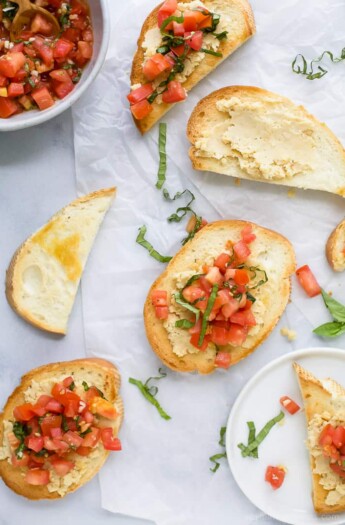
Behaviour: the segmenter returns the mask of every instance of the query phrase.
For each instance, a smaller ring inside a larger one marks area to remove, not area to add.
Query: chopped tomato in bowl
[[[37,14],[30,20],[13,42],[11,40],[11,24],[17,10],[17,5],[9,0],[4,0],[0,6],[0,132],[24,128],[46,121],[61,113],[77,100],[95,78],[105,58],[109,36],[109,18],[105,0],[45,0],[44,7],[58,20],[61,30],[58,36],[52,34],[50,25],[42,14]]]

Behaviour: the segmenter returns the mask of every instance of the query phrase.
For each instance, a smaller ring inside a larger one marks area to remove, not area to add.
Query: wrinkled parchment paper
[[[294,349],[312,346],[330,346],[330,341],[312,336],[312,328],[330,319],[321,298],[307,299],[294,280],[292,300],[278,326],[266,342],[249,358],[228,371],[220,371],[206,378],[169,372],[159,385],[158,400],[172,417],[171,421],[162,420],[155,410],[128,381],[129,376],[145,380],[156,373],[160,363],[150,349],[145,336],[142,313],[143,304],[150,285],[164,268],[135,243],[138,228],[145,223],[148,228],[147,236],[157,250],[166,255],[173,254],[179,249],[185,224],[168,224],[165,219],[176,207],[165,202],[155,185],[158,162],[158,126],[142,138],[133,125],[125,98],[129,88],[129,73],[141,22],[155,4],[155,0],[129,0],[121,5],[111,3],[112,31],[110,48],[104,68],[94,85],[73,110],[78,191],[82,193],[116,184],[118,188],[117,199],[103,226],[83,279],[82,295],[87,353],[111,359],[119,366],[123,379],[122,392],[126,409],[126,418],[121,433],[123,452],[112,456],[100,473],[103,507],[113,512],[155,521],[159,525],[192,525],[269,523],[274,521],[266,517],[247,500],[236,486],[225,460],[216,474],[210,472],[209,456],[222,451],[218,444],[219,428],[224,425],[237,394],[256,371],[271,360]],[[324,246],[329,233],[344,216],[345,202],[342,198],[324,193],[296,191],[295,197],[289,197],[287,188],[245,181],[238,187],[231,178],[193,171],[188,157],[188,144],[185,134],[187,120],[196,102],[214,89],[233,84],[254,85],[278,92],[305,106],[328,125],[345,144],[344,64],[330,65],[328,74],[321,80],[309,81],[291,72],[291,61],[299,51],[311,59],[327,48],[339,54],[345,43],[344,30],[345,14],[343,2],[336,0],[252,0],[257,26],[257,35],[220,66],[218,70],[194,89],[185,102],[166,115],[168,160],[167,187],[171,193],[190,187],[196,197],[195,209],[209,221],[225,218],[247,219],[287,235],[295,247],[298,265],[309,264],[325,288],[344,301],[344,276],[332,272],[325,261]],[[292,344],[280,335],[280,328],[287,326],[297,331],[297,339]],[[344,337],[331,342],[336,347],[345,347]]]

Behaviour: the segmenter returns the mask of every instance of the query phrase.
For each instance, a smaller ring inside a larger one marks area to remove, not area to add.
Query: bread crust
[[[293,249],[289,241],[281,235],[275,232],[246,221],[230,220],[224,220],[209,224],[200,230],[173,258],[169,263],[166,269],[151,286],[144,307],[144,319],[147,337],[153,350],[166,366],[178,372],[197,372],[201,374],[213,373],[216,368],[214,363],[215,352],[210,351],[188,354],[183,357],[178,357],[174,352],[166,330],[161,320],[157,319],[151,299],[151,295],[154,290],[163,289],[170,291],[170,277],[174,272],[177,266],[182,267],[184,260],[189,253],[197,253],[199,242],[209,233],[216,233],[224,228],[229,230],[229,240],[234,227],[241,230],[245,225],[252,224],[256,235],[268,236],[272,243],[278,242],[283,244],[286,251],[286,264],[279,292],[281,302],[278,308],[278,314],[272,317],[254,340],[250,348],[227,346],[231,351],[231,365],[235,364],[249,355],[265,340],[276,325],[285,309],[290,296],[291,285],[290,278],[295,269],[295,257]]]
[[[15,298],[15,290],[20,288],[22,286],[17,275],[16,277],[16,269],[18,262],[24,258],[30,252],[31,246],[31,240],[35,232],[21,244],[14,254],[6,272],[5,289],[6,297],[10,305],[15,312],[33,326],[42,330],[59,335],[65,335],[67,330],[61,330],[51,326],[42,320],[38,320],[29,310],[23,308]],[[96,199],[108,196],[110,197],[114,197],[116,193],[116,188],[114,187],[109,188],[96,191],[76,199],[72,202],[61,209],[56,213],[47,221],[46,225],[58,218],[66,209],[77,207],[81,204]]]
[[[66,373],[66,377],[74,372],[82,372],[89,375],[101,374],[104,386],[103,390],[106,397],[110,402],[114,404],[118,414],[118,420],[113,434],[117,435],[123,420],[124,414],[124,408],[122,399],[119,393],[121,378],[118,369],[110,362],[103,359],[93,358],[85,358],[71,361],[54,363],[46,365],[33,369],[23,376],[19,385],[13,392],[8,399],[0,416],[0,446],[2,446],[4,438],[4,427],[3,422],[7,420],[13,419],[13,409],[19,405],[25,403],[24,393],[30,385],[33,379],[38,382],[42,379],[51,378]],[[30,485],[24,482],[22,474],[23,470],[10,464],[7,459],[0,460],[0,475],[7,486],[12,490],[18,494],[32,500],[49,499],[60,499],[66,496],[62,496],[57,492],[49,492],[47,486],[36,486]],[[100,454],[93,462],[93,468],[82,475],[81,480],[77,483],[72,484],[68,489],[66,495],[76,490],[89,481],[94,477],[103,465],[109,455],[109,451],[103,450]]]
[[[206,76],[255,33],[256,29],[252,8],[247,0],[206,0],[202,3],[211,11],[221,4],[226,8],[231,8],[242,14],[242,23],[233,39],[230,34],[228,39],[220,42],[219,50],[223,55],[223,57],[215,57],[207,54],[202,62],[185,81],[183,85],[187,92],[191,90],[194,86]],[[150,13],[143,24],[139,38],[137,42],[137,50],[134,56],[130,79],[131,85],[148,83],[143,73],[144,51],[142,47],[147,31],[156,27],[158,22],[157,15],[162,3],[161,3]],[[133,117],[135,123],[140,132],[143,134],[150,130],[155,123],[176,104],[158,104],[154,102],[152,112],[142,120],[138,120]],[[183,3],[189,3],[190,0],[179,0]]]
[[[332,395],[313,374],[306,370],[297,363],[292,364],[297,375],[304,403],[306,420],[308,425],[310,420],[316,415],[324,412],[328,412],[334,416],[334,408],[331,402]],[[345,511],[345,496],[335,505],[328,505],[325,503],[328,493],[320,483],[321,475],[314,473],[315,463],[315,458],[309,453],[311,473],[312,473],[313,497],[313,503],[315,511],[319,514],[331,514]],[[332,386],[332,390],[336,392],[338,395],[345,396],[345,392],[344,388],[333,380],[327,379],[328,383]]]
[[[327,241],[325,251],[328,262],[334,271],[340,272],[345,270],[345,219],[337,225],[337,226],[332,232]],[[343,251],[339,250],[339,244],[341,244]],[[338,259],[342,258],[342,260]]]

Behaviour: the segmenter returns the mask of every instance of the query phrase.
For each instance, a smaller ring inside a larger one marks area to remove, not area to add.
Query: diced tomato
[[[30,28],[33,33],[39,33],[47,36],[51,35],[53,30],[53,26],[42,14],[38,13],[34,16],[34,17],[31,23],[31,27]]]
[[[216,284],[221,284],[223,281],[223,277],[218,267],[214,266],[210,268],[206,276],[207,281],[211,284],[213,285]]]
[[[82,1],[76,0],[72,0],[71,3],[71,13],[74,14],[83,15],[87,15],[88,13],[88,8],[86,4]]]
[[[37,51],[38,54],[42,59],[45,65],[52,67],[53,63],[54,56],[53,55],[53,49],[43,38],[39,37],[36,36],[34,41],[32,43],[33,48]]]
[[[232,315],[230,319],[232,323],[238,324],[239,325],[248,327],[251,326],[256,326],[256,321],[254,316],[251,310],[246,310],[244,311],[238,311]]]
[[[54,470],[58,476],[64,476],[68,473],[74,468],[75,464],[74,462],[59,458],[60,457],[55,457],[50,460],[52,466]]]
[[[91,58],[93,53],[93,48],[91,43],[89,42],[79,41],[78,44],[78,50],[80,53],[82,58],[87,59],[87,60]]]
[[[48,470],[38,469],[29,469],[24,479],[28,484],[40,486],[38,485],[46,485],[49,483],[50,479],[50,474]]]
[[[81,456],[87,456],[91,453],[93,449],[89,447],[85,447],[81,446],[76,451],[77,454]]]
[[[63,432],[61,428],[51,428],[50,433],[53,439],[54,438],[61,438],[63,434]]]
[[[14,416],[17,421],[28,421],[35,416],[35,413],[33,409],[33,405],[30,403],[25,403],[25,404],[18,406],[14,408],[13,413]],[[0,104],[1,102],[1,97],[0,99]]]
[[[169,311],[168,307],[155,307],[155,314],[158,319],[163,320],[167,319],[169,315]]]
[[[265,481],[269,483],[272,487],[275,490],[279,488],[280,488],[284,481],[285,477],[285,470],[279,467],[269,466],[268,466],[266,470],[265,477]]]
[[[247,270],[243,269],[237,269],[235,270],[234,279],[235,283],[240,285],[244,285],[248,284],[250,280]]]
[[[221,253],[216,259],[213,265],[219,268],[221,272],[225,273],[227,266],[230,262],[231,258],[229,254],[225,253]]]
[[[36,407],[40,406],[45,408],[48,402],[54,399],[52,396],[48,395],[40,395],[40,396],[37,401],[35,405]]]
[[[28,453],[27,452],[23,452],[23,455],[21,459],[17,458],[15,454],[13,454],[11,458],[11,462],[14,467],[27,467],[29,463],[30,457]]]
[[[203,32],[201,31],[194,31],[196,32],[189,33],[185,33],[186,41],[185,41],[188,46],[192,49],[196,51],[198,51],[202,48],[203,38]]]
[[[62,33],[61,38],[63,40],[67,40],[71,42],[76,43],[80,38],[80,33],[82,32],[79,30],[81,29],[69,27],[71,28],[68,28]],[[86,40],[84,36],[83,35],[83,39]],[[56,46],[55,44],[55,48],[56,50]]]
[[[293,415],[300,410],[300,406],[296,403],[289,397],[288,396],[284,396],[280,398],[280,404],[292,415]]]
[[[16,102],[11,99],[7,98],[0,97],[0,118],[7,118],[9,117],[17,112],[19,108]]]
[[[151,57],[152,58],[147,59],[143,67],[143,73],[148,80],[153,80],[163,72],[172,69],[170,61],[165,58],[165,56],[160,53],[157,53]]]
[[[331,445],[333,441],[334,430],[335,430],[333,426],[331,424],[327,424],[323,429],[319,437],[319,443],[322,447],[327,445]]]
[[[238,263],[242,263],[245,262],[251,253],[250,249],[244,241],[240,241],[235,244],[234,243],[233,249]]]
[[[154,290],[151,295],[152,304],[155,306],[167,306],[167,291],[163,290]]]
[[[190,303],[195,303],[198,299],[205,298],[206,292],[199,287],[195,285],[191,284],[193,285],[188,286],[183,290],[182,295],[185,300]]]
[[[230,367],[231,361],[231,356],[229,352],[227,352],[219,351],[216,356],[215,361],[215,366],[219,368],[224,368],[226,369]]]
[[[252,242],[256,239],[256,235],[252,233],[253,229],[253,225],[249,224],[245,226],[241,232],[242,239],[246,244],[250,244]]]
[[[148,83],[149,84],[145,84],[138,88],[132,91],[131,92],[127,97],[127,98],[131,104],[136,104],[136,103],[146,99],[153,93],[153,89],[152,84]]]
[[[61,38],[57,40],[53,49],[53,57],[56,58],[66,58],[67,56],[72,50],[74,46],[73,42],[63,39],[65,38]]]
[[[296,271],[297,277],[301,285],[309,297],[313,297],[321,293],[321,288],[316,279],[309,266],[308,265],[304,265]]]
[[[173,31],[175,36],[178,36],[183,37],[185,32],[185,29],[183,23],[181,23],[173,22]]]
[[[54,101],[50,93],[46,87],[42,87],[40,88],[36,88],[36,89],[32,91],[32,96],[39,108],[39,109],[43,110],[48,108],[54,105]]]
[[[72,83],[71,78],[66,70],[62,69],[58,69],[51,71],[49,74],[50,77],[59,82],[67,82]],[[72,380],[73,382],[73,377]]]
[[[81,446],[83,442],[83,438],[78,434],[77,433],[72,431],[69,431],[64,434],[62,439],[71,446],[70,447],[75,449]]]
[[[74,88],[74,86],[70,78],[69,81],[65,82],[58,82],[54,80],[53,83],[53,88],[57,96],[61,99],[65,98]]]
[[[107,400],[101,397],[95,397],[91,402],[89,408],[92,414],[97,414],[108,419],[116,419],[117,415],[117,412],[113,404],[111,403]]]
[[[246,327],[235,324],[231,324],[229,329],[228,342],[230,344],[234,346],[241,346],[244,342],[246,339],[248,331],[247,331]]]
[[[141,120],[151,113],[153,109],[152,105],[146,100],[141,101],[131,106],[131,111],[133,115],[137,120]]]
[[[223,315],[226,319],[228,319],[236,313],[239,309],[239,302],[235,299],[233,297],[229,297],[229,299],[228,303],[223,306],[221,311]]]
[[[37,453],[41,451],[43,448],[44,442],[44,438],[41,436],[30,436],[27,440],[27,447]]]
[[[201,276],[199,280],[200,280],[200,285],[203,290],[209,295],[211,292],[212,291],[212,287],[208,280],[207,280],[205,276]]]
[[[99,391],[96,387],[92,386],[85,392],[85,399],[87,403],[90,403],[93,399],[95,397],[101,397],[101,395]]]
[[[345,478],[345,470],[339,464],[335,463],[330,463],[330,466],[333,471],[338,475],[343,478]]]
[[[198,27],[197,16],[196,12],[194,11],[185,11],[184,14],[184,20],[183,24],[186,32],[189,32],[196,31]]]
[[[20,69],[24,66],[25,62],[25,55],[21,52],[12,52],[0,57],[0,74],[6,77],[11,78],[15,76]]]
[[[51,429],[54,428],[60,428],[62,423],[62,416],[60,415],[46,415],[42,420],[40,424],[41,429],[43,436],[51,436]]]
[[[83,440],[82,447],[91,447],[91,448],[95,447],[98,442],[100,438],[101,432],[99,428],[93,427],[92,427],[90,432],[85,436]]]
[[[111,428],[105,428],[101,429],[101,437],[105,450],[119,451],[122,449],[120,440],[119,439],[114,437],[113,434],[113,429]]]
[[[193,333],[190,339],[190,343],[199,350],[202,351],[206,351],[207,348],[210,340],[210,336],[206,335],[201,346],[198,345],[200,334],[201,333]]]
[[[5,87],[7,86],[9,82],[8,77],[7,79],[4,75],[0,75],[0,87]]]
[[[195,322],[194,326],[189,329],[188,330],[188,331],[191,335],[197,333],[199,336],[201,329],[201,319],[200,316],[197,322]]]
[[[185,100],[187,96],[186,90],[182,87],[181,83],[173,80],[174,81],[169,82],[167,91],[163,92],[162,99],[164,103],[176,103]]]
[[[185,54],[189,54],[190,50],[189,49],[185,44],[180,44],[182,45],[176,46],[171,48],[173,53],[178,57],[180,57]]]
[[[177,8],[177,0],[166,0],[160,8],[157,15],[158,19],[158,25],[160,28],[162,24],[166,19],[174,14]],[[170,27],[166,27],[166,31],[170,29]]]
[[[345,445],[345,428],[342,426],[338,426],[337,428],[336,426],[333,436],[333,443],[335,447],[339,449],[344,445]]]
[[[86,42],[93,42],[93,32],[91,27],[87,27],[82,33],[82,40]]]
[[[214,325],[212,328],[211,337],[211,341],[215,344],[220,346],[224,346],[228,344],[228,338],[229,332],[226,328]]]
[[[203,20],[199,21],[198,25],[198,29],[203,29],[212,27],[213,20],[211,15],[207,15],[209,16],[205,16]]]
[[[24,43],[22,42],[18,42],[20,43],[16,43],[11,49],[11,53],[16,52],[23,52],[24,48]]]
[[[63,412],[63,405],[61,405],[58,401],[53,398],[50,400],[49,400],[45,407],[46,411],[55,413],[60,414]]]

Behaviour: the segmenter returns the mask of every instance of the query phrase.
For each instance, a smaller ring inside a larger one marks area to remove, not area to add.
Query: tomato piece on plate
[[[304,265],[296,271],[297,277],[301,285],[309,297],[313,297],[321,293],[321,288],[316,279],[313,273],[308,265]]]
[[[279,467],[269,466],[268,466],[266,470],[265,477],[265,481],[269,483],[272,487],[275,490],[279,488],[280,488],[284,481],[285,477],[285,470]]]
[[[231,356],[229,352],[227,352],[219,351],[216,356],[215,361],[215,366],[219,368],[224,368],[226,369],[230,367],[231,361]]]
[[[151,104],[150,104],[146,99],[132,105],[131,107],[131,111],[134,117],[138,120],[140,120],[144,118],[152,112],[153,108]]]
[[[163,102],[168,103],[175,103],[180,102],[186,99],[187,95],[186,91],[182,86],[180,82],[176,81],[170,81],[167,87],[169,89],[163,93],[162,98]]]
[[[58,457],[55,457],[50,460],[50,462],[54,470],[58,476],[64,476],[68,473],[74,468],[75,464],[74,462],[63,459]]]
[[[17,421],[28,421],[34,417],[35,413],[33,409],[34,408],[32,404],[30,403],[25,403],[25,404],[18,406],[14,408],[13,413],[14,416]]]
[[[58,401],[53,398],[52,399],[48,401],[45,407],[46,411],[55,413],[60,414],[63,412],[63,405],[61,405]]]
[[[113,429],[111,428],[104,428],[102,429],[101,430],[101,437],[103,445],[106,451],[107,450],[118,451],[122,450],[121,444],[120,440],[113,435]]]
[[[234,244],[233,248],[236,258],[237,262],[241,263],[245,262],[250,255],[251,253],[250,249],[244,241],[240,241],[235,244]]]
[[[42,14],[38,13],[34,16],[34,17],[31,23],[31,27],[30,28],[33,33],[39,33],[47,36],[51,35],[53,30],[53,26]]]
[[[300,410],[300,406],[296,403],[291,398],[287,396],[284,396],[280,398],[280,403],[284,409],[285,408],[291,415],[293,415]]]
[[[333,442],[333,437],[335,429],[334,428],[331,424],[327,424],[323,429],[320,434],[319,439],[319,444],[324,447],[324,446],[331,445]]]
[[[163,290],[154,290],[151,295],[152,304],[157,307],[162,307],[167,306],[167,291]]]
[[[46,485],[49,483],[50,479],[50,474],[48,470],[38,469],[32,469],[27,471],[27,473],[24,479],[28,484],[35,485]]]
[[[236,313],[239,309],[239,303],[235,298],[231,297],[229,297],[229,301],[222,308],[221,312],[226,319],[228,319]]]
[[[152,94],[154,90],[153,89],[152,84],[148,83],[149,84],[145,84],[138,88],[132,91],[131,92],[127,97],[127,98],[131,104],[136,104],[136,103],[146,99]]]
[[[163,320],[167,319],[169,314],[169,310],[167,306],[162,306],[164,307],[155,307],[155,314],[157,318]]]
[[[185,41],[188,46],[192,49],[199,52],[202,47],[203,39],[203,32],[201,31],[196,31],[194,32],[186,32],[185,35],[186,40]]]

